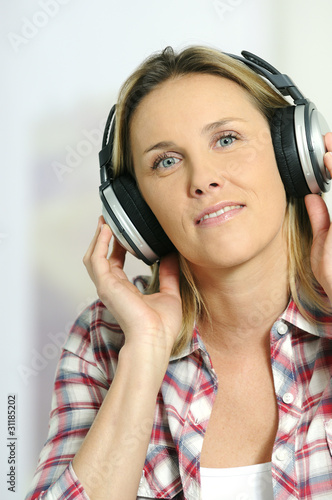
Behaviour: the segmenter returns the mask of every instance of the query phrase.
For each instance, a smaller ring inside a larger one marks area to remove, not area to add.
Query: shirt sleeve
[[[68,466],[60,476],[47,490],[37,491],[36,490],[32,492],[32,496],[26,497],[40,500],[89,500],[88,494],[87,496],[82,485],[77,478],[74,470],[71,463]]]
[[[52,406],[50,415],[48,436],[40,455],[36,471],[30,491],[25,500],[72,500],[76,499],[89,500],[72,467],[72,461],[92,424],[110,386],[110,381],[96,360],[89,330],[89,323],[80,318],[73,327],[61,355],[57,369],[52,399]]]

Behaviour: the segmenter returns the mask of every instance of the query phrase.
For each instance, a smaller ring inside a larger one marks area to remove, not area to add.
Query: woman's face
[[[280,250],[283,245],[282,228],[286,206],[286,196],[276,163],[268,124],[266,119],[254,105],[245,90],[234,82],[214,75],[193,74],[176,79],[170,79],[149,94],[141,101],[132,118],[130,136],[135,174],[142,194],[168,236],[182,255],[195,265],[212,268],[235,266],[263,254],[270,249]]]

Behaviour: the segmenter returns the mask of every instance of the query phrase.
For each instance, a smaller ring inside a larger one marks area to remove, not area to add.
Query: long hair
[[[143,98],[167,80],[191,74],[200,73],[214,75],[232,80],[246,90],[251,101],[270,123],[276,109],[290,105],[287,101],[263,79],[241,62],[214,49],[194,46],[177,53],[170,47],[147,58],[126,81],[120,91],[117,106],[116,124],[113,156],[114,176],[128,173],[135,177],[130,144],[130,125],[133,114]],[[327,312],[325,302],[320,292],[320,288],[312,272],[310,264],[310,252],[312,241],[312,231],[304,200],[287,196],[287,206],[284,225],[288,244],[288,275],[290,292],[296,304],[304,316],[311,320],[306,311],[307,306],[314,307],[323,312]],[[201,315],[208,315],[208,310],[198,289],[186,259],[180,255],[180,286],[183,314],[182,327],[173,349],[173,354],[178,354],[191,338],[194,322]],[[148,293],[153,293],[159,290],[158,264],[153,264],[152,269],[152,278]]]

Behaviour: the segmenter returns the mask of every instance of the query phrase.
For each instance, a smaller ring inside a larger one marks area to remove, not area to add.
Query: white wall
[[[99,132],[120,85],[128,75],[147,55],[168,45],[178,48],[191,44],[209,45],[237,54],[243,49],[254,51],[291,76],[305,93],[318,105],[332,125],[332,102],[329,96],[332,80],[330,60],[332,4],[327,0],[291,0],[271,1],[261,0],[170,0],[166,2],[147,0],[108,1],[104,0],[17,0],[1,7],[1,32],[0,45],[2,68],[1,114],[2,156],[0,192],[0,252],[2,349],[1,354],[0,439],[1,498],[22,499],[31,478],[41,446],[46,437],[53,378],[62,340],[80,310],[95,298],[95,292],[82,264],[82,257],[94,232],[100,210],[98,194],[98,170]],[[8,492],[5,473],[9,472],[7,440],[7,395],[13,393],[17,396],[16,494]],[[148,272],[147,268],[130,259],[128,274]],[[64,164],[68,171],[56,176],[55,165]]]

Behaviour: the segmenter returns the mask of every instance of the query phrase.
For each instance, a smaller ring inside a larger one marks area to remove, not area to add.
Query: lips
[[[208,208],[201,212],[195,219],[195,224],[197,225],[208,219],[212,219],[220,216],[232,210],[240,209],[244,207],[244,205],[238,202],[224,202],[217,205]]]

